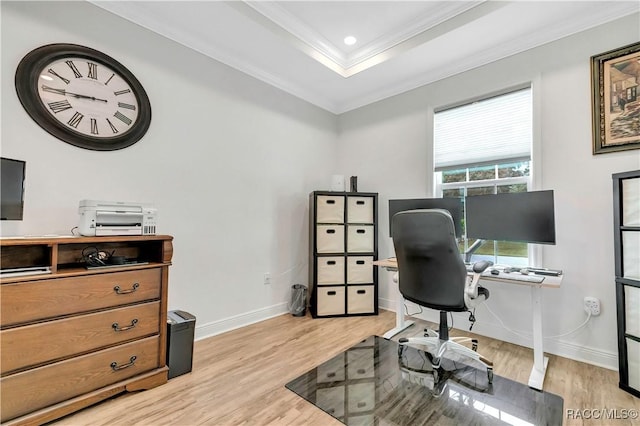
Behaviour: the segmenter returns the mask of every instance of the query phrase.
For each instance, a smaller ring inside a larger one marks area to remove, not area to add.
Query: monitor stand
[[[475,251],[479,249],[479,248],[487,241],[482,239],[478,239],[465,251],[464,256],[464,262],[468,264],[471,262],[471,257]]]

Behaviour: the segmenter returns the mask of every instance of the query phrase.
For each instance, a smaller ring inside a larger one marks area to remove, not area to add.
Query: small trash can
[[[290,313],[294,316],[305,316],[306,314],[307,291],[307,287],[303,285],[299,284],[294,284],[292,288],[291,300],[289,306]]]
[[[192,371],[192,366],[195,324],[196,319],[193,315],[185,311],[175,310],[167,313],[167,339],[166,362],[169,368],[168,377],[169,379]]]

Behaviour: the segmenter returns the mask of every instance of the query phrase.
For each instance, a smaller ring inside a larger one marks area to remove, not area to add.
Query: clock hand
[[[69,95],[76,98],[85,99],[89,99],[91,100],[105,102],[105,103],[108,102],[107,100],[94,97],[90,96],[83,95],[70,92],[65,92],[66,95]]]
[[[75,93],[69,92],[63,89],[59,89],[50,87],[45,85],[43,85],[41,90],[63,95],[68,95],[76,98],[93,100],[95,101],[108,102],[107,100],[94,97]]]

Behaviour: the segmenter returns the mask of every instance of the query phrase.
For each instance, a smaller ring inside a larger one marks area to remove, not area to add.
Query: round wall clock
[[[135,143],[143,137],[149,127],[151,119],[151,106],[145,90],[133,74],[120,63],[107,55],[91,48],[72,44],[51,44],[37,48],[26,55],[18,65],[15,77],[16,90],[21,103],[29,115],[44,129],[57,138],[78,147],[101,151],[122,149]]]

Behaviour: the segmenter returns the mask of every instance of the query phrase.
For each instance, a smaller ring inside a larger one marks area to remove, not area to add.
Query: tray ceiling
[[[331,112],[339,114],[485,64],[640,11],[639,1],[487,1],[166,1],[90,1],[98,6]],[[347,46],[343,41],[346,36],[357,37],[355,45]]]

